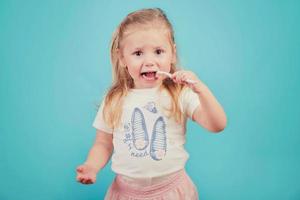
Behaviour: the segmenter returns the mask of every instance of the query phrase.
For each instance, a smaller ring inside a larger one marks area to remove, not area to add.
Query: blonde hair
[[[143,25],[161,25],[168,30],[171,44],[172,48],[175,44],[174,33],[172,26],[164,12],[158,8],[153,9],[144,9],[133,12],[127,15],[114,32],[111,43],[111,47],[110,51],[112,68],[113,81],[112,85],[108,91],[105,99],[103,111],[103,120],[107,123],[109,127],[113,128],[119,125],[121,116],[124,99],[130,89],[134,87],[134,83],[126,68],[121,64],[118,52],[120,48],[120,44],[123,38],[126,34],[131,28]],[[182,122],[183,118],[179,105],[179,95],[182,90],[184,86],[179,84],[176,84],[172,81],[167,79],[163,81],[161,89],[166,89],[168,92],[172,100],[172,104],[168,111],[169,111],[170,115],[168,116],[173,116],[178,123]],[[173,73],[179,69],[176,66],[177,63],[172,63],[171,66],[170,73]],[[178,61],[176,53],[176,62]],[[160,22],[156,24],[155,22]]]

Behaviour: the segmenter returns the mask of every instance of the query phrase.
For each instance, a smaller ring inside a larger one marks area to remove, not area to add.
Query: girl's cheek
[[[141,62],[139,61],[135,61],[131,63],[133,64],[133,65],[137,67],[141,65]]]
[[[130,63],[131,65],[135,65],[140,62],[138,59],[131,58],[131,59],[126,60],[129,62],[127,63]]]
[[[135,56],[131,58],[132,62],[141,62],[142,58],[143,57],[139,57]]]

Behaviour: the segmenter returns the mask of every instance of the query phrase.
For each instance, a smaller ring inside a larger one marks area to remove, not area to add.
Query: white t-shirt
[[[180,124],[175,121],[173,117],[167,117],[165,107],[170,108],[171,98],[166,90],[160,91],[158,87],[146,89],[131,89],[125,98],[123,108],[120,125],[113,130],[106,125],[103,119],[102,113],[103,109],[103,100],[92,126],[98,129],[113,134],[113,141],[114,151],[112,157],[112,169],[115,173],[135,178],[157,177],[169,174],[184,168],[186,162],[189,156],[184,147],[185,141],[186,121],[187,117],[191,118],[194,111],[200,104],[199,97],[190,88],[185,88],[180,95],[180,106],[185,118],[184,123]]]

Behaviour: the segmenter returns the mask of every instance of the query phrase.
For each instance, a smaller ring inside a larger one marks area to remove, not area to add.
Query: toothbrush
[[[168,78],[172,78],[172,75],[170,73],[162,71],[157,71],[156,73],[159,75],[164,75],[168,77]],[[195,84],[196,82],[196,81],[189,79],[188,79],[184,81],[190,84]]]

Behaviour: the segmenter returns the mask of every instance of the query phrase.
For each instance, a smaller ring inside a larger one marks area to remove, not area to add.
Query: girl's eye
[[[133,54],[137,56],[141,56],[142,52],[140,51],[135,51]]]
[[[157,55],[159,55],[163,53],[164,51],[162,49],[158,49],[155,51]]]

